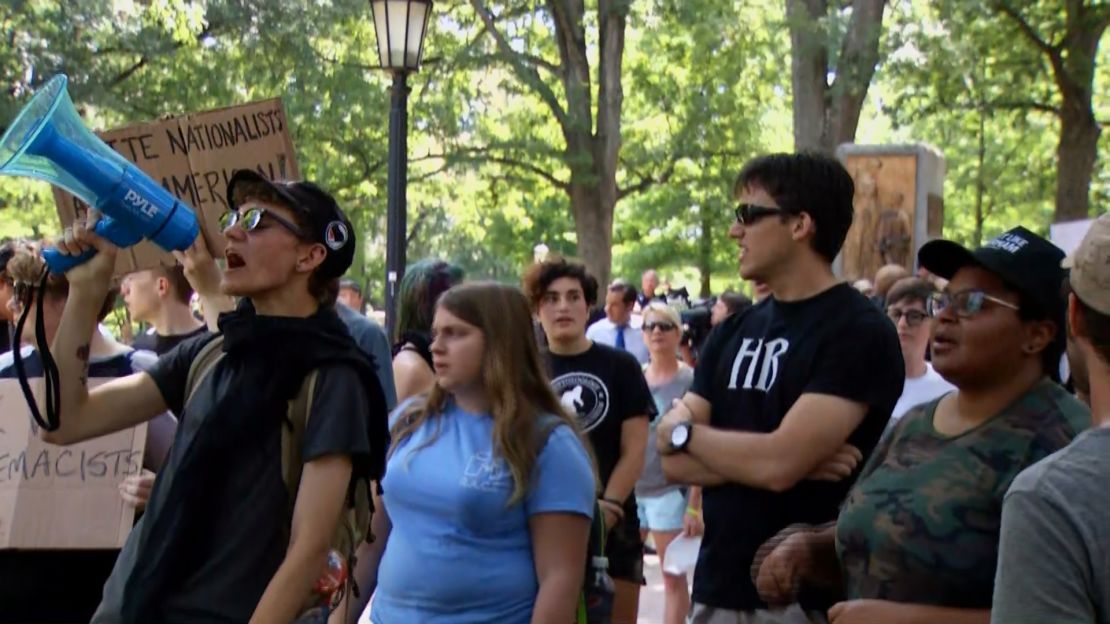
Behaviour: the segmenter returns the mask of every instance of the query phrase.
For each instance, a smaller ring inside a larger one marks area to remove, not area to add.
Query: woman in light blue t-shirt
[[[590,526],[597,490],[594,467],[572,420],[564,413],[542,370],[537,348],[531,337],[531,317],[525,297],[515,288],[490,283],[473,283],[454,287],[439,300],[433,325],[432,351],[436,382],[431,392],[400,405],[391,417],[392,447],[384,480],[382,502],[392,528],[382,536],[386,540],[370,616],[375,624],[425,622],[522,624],[573,621],[583,579]]]

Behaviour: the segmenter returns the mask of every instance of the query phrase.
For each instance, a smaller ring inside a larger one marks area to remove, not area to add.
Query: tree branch
[[[419,209],[406,237],[406,246],[411,246],[418,235],[427,218],[430,210],[425,208],[426,209]]]
[[[491,162],[527,171],[542,178],[561,190],[565,190],[569,187],[569,183],[558,178],[546,170],[536,165],[505,155],[500,155],[493,152],[499,148],[494,146],[459,148],[456,152],[436,153],[429,153],[411,160],[420,161],[438,159],[444,159],[449,165],[455,161],[466,162]]]
[[[554,74],[559,74],[562,69],[560,65],[549,61],[537,55],[522,53],[518,56],[523,60],[537,67],[542,68]]]
[[[675,172],[676,165],[681,156],[674,154],[671,158],[661,174],[656,176],[652,175],[640,175],[640,180],[630,186],[617,189],[618,199],[622,199],[628,196],[645,191],[656,185],[667,183]]]
[[[1017,10],[1012,7],[1004,0],[994,0],[995,9],[1000,11],[1012,20],[1018,27],[1026,38],[1030,40],[1035,46],[1052,59],[1054,64],[1060,57],[1060,47],[1057,45],[1051,45],[1044,40],[1036,31],[1021,15]]]
[[[107,82],[107,91],[123,83],[149,63],[152,59],[150,56],[144,53],[137,62]],[[199,42],[221,28],[222,24],[212,23],[194,37],[195,41]],[[163,51],[162,54],[175,52],[184,46],[185,42],[177,41],[168,49]]]
[[[532,89],[548,107],[556,118],[560,125],[565,127],[567,120],[567,113],[560,104],[552,89],[543,81],[535,67],[528,64],[511,46],[503,34],[497,29],[495,19],[482,0],[470,0],[471,5],[482,20],[488,32],[494,39],[498,49],[506,58],[520,79]]]
[[[108,81],[107,88],[112,89],[125,81],[148,64],[150,58],[144,54],[140,58],[138,61],[122,72],[110,80]]]
[[[1061,112],[1060,108],[1056,106],[1040,102],[1032,101],[991,101],[980,103],[956,103],[952,105],[963,110],[977,110],[981,108],[988,111],[995,110],[1034,110],[1048,113],[1059,116]]]
[[[424,181],[448,170],[451,166],[447,161],[443,165],[431,171],[414,176],[409,177],[409,183],[416,183]]]

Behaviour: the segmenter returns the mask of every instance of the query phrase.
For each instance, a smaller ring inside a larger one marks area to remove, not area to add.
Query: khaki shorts
[[[686,624],[827,624],[827,620],[824,614],[818,611],[805,612],[796,604],[783,609],[747,611],[736,611],[709,607],[701,604],[693,603],[690,613]]]

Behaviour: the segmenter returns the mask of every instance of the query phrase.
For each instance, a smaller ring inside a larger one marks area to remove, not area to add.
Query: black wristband
[[[603,497],[600,499],[623,509],[623,503],[617,500],[607,497]]]

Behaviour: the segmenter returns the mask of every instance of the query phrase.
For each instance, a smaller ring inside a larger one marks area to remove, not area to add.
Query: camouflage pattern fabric
[[[862,598],[963,608],[990,608],[998,553],[1002,500],[1013,479],[1025,468],[1061,448],[1091,423],[1088,409],[1060,387],[1046,378],[994,418],[959,436],[947,437],[934,430],[933,417],[939,399],[910,410],[880,445],[845,502],[837,523],[837,545],[848,599]]]

